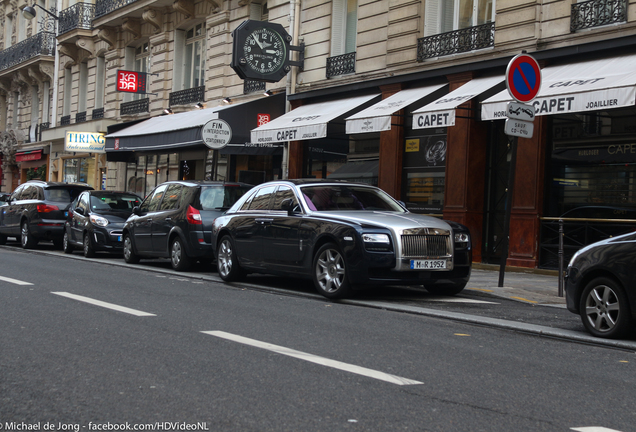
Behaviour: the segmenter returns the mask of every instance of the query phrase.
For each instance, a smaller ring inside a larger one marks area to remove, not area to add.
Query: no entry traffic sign
[[[529,102],[535,98],[540,90],[541,82],[541,70],[537,62],[532,56],[525,54],[521,54],[514,57],[508,65],[506,73],[506,85],[511,96],[518,101],[524,103]]]

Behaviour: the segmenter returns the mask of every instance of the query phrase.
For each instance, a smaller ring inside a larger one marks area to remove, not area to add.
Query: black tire
[[[593,336],[614,339],[623,337],[633,330],[633,321],[627,297],[624,292],[623,288],[617,282],[610,278],[604,277],[599,277],[588,283],[582,293],[580,301],[580,315],[584,326]]]
[[[21,235],[20,239],[22,248],[27,249],[32,249],[37,245],[38,241],[31,233],[28,221],[23,221],[21,225]]]
[[[191,267],[192,263],[192,259],[187,255],[186,251],[185,246],[181,240],[177,235],[172,241],[170,247],[170,256],[171,264],[174,270],[181,271],[186,271]]]
[[[67,231],[65,230],[63,237],[62,244],[63,253],[70,254],[73,252],[74,248],[71,244],[70,241]]]
[[[217,270],[221,278],[225,281],[231,282],[240,280],[244,278],[245,273],[241,268],[238,261],[234,247],[233,241],[229,235],[225,235],[218,244],[217,251]]]
[[[123,254],[125,262],[131,264],[135,264],[140,261],[140,257],[134,252],[134,248],[129,234],[125,234],[123,244]]]
[[[85,234],[84,232],[83,243],[83,253],[86,258],[91,258],[95,257],[95,252],[93,244],[90,233],[86,232]]]
[[[54,248],[58,249],[58,250],[63,248],[63,239],[59,239],[55,238],[57,239],[52,240],[52,242],[54,246]]]
[[[328,298],[333,299],[345,298],[351,295],[352,291],[351,285],[348,279],[345,260],[338,247],[333,243],[326,243],[318,249],[314,257],[312,269],[312,278],[317,291],[322,295]]]
[[[7,236],[5,235],[0,234],[0,245],[5,245],[7,241]]]
[[[457,283],[429,284],[423,286],[430,293],[435,295],[452,296],[459,294],[463,290],[467,284],[467,282],[459,282]]]

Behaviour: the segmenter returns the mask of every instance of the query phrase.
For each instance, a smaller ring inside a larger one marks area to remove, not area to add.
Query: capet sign
[[[74,152],[105,153],[105,133],[89,132],[66,132],[65,141],[65,151]]]

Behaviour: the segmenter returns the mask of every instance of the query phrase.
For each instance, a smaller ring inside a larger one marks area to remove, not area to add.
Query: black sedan
[[[472,261],[470,235],[468,229],[460,224],[431,217],[411,213],[381,189],[372,186],[337,181],[312,179],[268,182],[260,185],[241,198],[226,214],[216,219],[213,226],[213,232],[219,276],[226,281],[238,280],[249,272],[311,278],[318,292],[329,298],[341,298],[351,295],[353,289],[367,285],[422,285],[431,293],[449,295],[457,294],[464,288],[470,277]]]
[[[636,273],[633,267],[636,262],[636,232],[600,241],[580,249],[572,258],[567,269],[565,282],[567,309],[572,312],[579,314],[586,329],[594,336],[609,338],[620,338],[626,336],[635,329],[636,317]]]
[[[74,200],[69,209],[63,239],[63,249],[65,253],[71,253],[75,247],[82,248],[84,256],[93,257],[97,251],[116,253],[123,253],[122,230],[125,222],[132,213],[132,209],[141,203],[141,198],[134,194],[126,192],[102,191],[92,190],[83,192]]]

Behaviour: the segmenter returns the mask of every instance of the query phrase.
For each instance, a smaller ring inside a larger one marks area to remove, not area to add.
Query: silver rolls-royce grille
[[[450,235],[404,235],[401,237],[402,245],[402,254],[404,258],[413,257],[449,257],[452,253],[452,246],[450,240]]]

